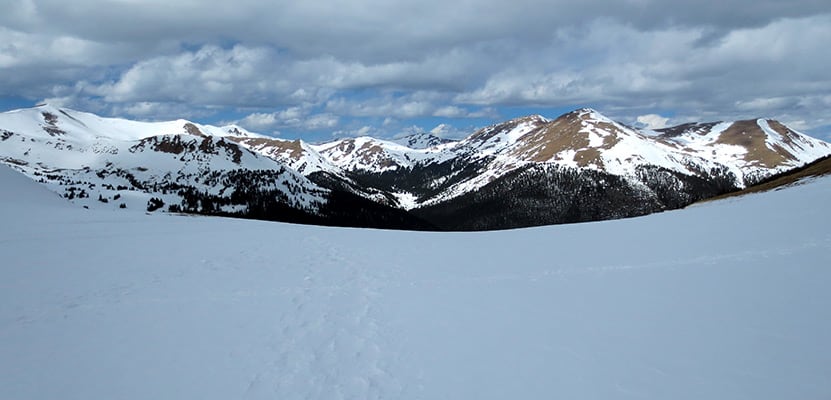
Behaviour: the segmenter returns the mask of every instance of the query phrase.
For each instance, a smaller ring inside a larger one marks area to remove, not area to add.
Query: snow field
[[[0,171],[0,394],[2,399],[451,399],[570,399],[737,399],[828,398],[831,394],[831,314],[827,286],[831,279],[831,235],[827,205],[831,199],[831,178],[820,178],[793,188],[633,219],[483,233],[428,233],[332,228],[216,218],[77,210],[4,166]]]

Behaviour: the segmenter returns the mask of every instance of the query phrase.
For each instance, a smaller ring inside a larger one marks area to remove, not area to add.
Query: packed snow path
[[[798,187],[629,220],[484,233],[420,233],[314,227],[228,219],[78,210],[4,168],[0,177],[0,399],[602,399],[819,399],[831,397],[831,233],[827,208],[831,201],[831,179],[820,179]]]

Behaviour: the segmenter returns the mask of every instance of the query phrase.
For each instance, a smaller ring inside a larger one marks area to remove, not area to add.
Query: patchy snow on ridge
[[[0,113],[0,161],[42,171],[57,168],[95,168],[114,160],[126,142],[175,135],[227,139],[306,176],[322,171],[342,181],[357,185],[361,178],[351,175],[392,173],[406,187],[376,187],[368,190],[386,191],[382,198],[396,192],[431,193],[413,205],[408,199],[399,199],[409,208],[431,205],[480,189],[512,172],[532,165],[545,164],[580,170],[593,170],[620,176],[637,184],[644,169],[663,169],[708,180],[719,178],[741,187],[773,174],[797,167],[831,153],[831,145],[798,133],[775,121],[763,119],[722,123],[693,123],[651,131],[640,130],[618,123],[591,108],[575,110],[552,120],[536,115],[518,118],[481,129],[461,141],[446,142],[426,132],[391,141],[367,137],[350,138],[314,145],[298,140],[291,141],[254,134],[235,126],[219,127],[197,124],[184,120],[151,123],[99,117],[91,114],[45,105],[36,108]],[[414,171],[415,178],[409,187],[405,174]],[[449,182],[453,184],[428,186],[432,183]],[[419,173],[426,172],[428,178],[420,180]],[[172,156],[161,164],[167,165],[174,160]],[[364,197],[373,198],[358,190]]]
[[[12,165],[79,205],[94,208],[145,210],[150,198],[158,198],[168,205],[179,205],[183,199],[180,189],[186,187],[215,196],[232,196],[228,186],[219,182],[230,184],[229,174],[236,176],[246,173],[270,176],[259,183],[259,190],[275,190],[285,196],[289,206],[315,212],[326,202],[325,195],[328,191],[309,181],[306,177],[279,161],[238,146],[237,140],[267,140],[235,126],[221,127],[195,124],[184,120],[150,123],[100,117],[91,114],[44,105],[34,108],[0,113],[0,162]],[[234,205],[220,205],[220,210],[228,212],[241,211]]]
[[[407,135],[389,141],[412,149],[427,149],[453,142],[455,141],[441,138],[429,132],[424,132]]]
[[[293,141],[275,138],[234,138],[234,141],[247,148],[253,151],[286,164],[296,171],[305,175],[309,175],[316,172],[325,172],[338,175],[343,171],[321,155],[314,147],[303,141],[298,139]]]
[[[667,143],[675,143],[682,146],[683,150],[693,154],[698,153],[714,162],[725,166],[745,183],[761,177],[767,176],[801,166],[831,153],[831,145],[788,128],[778,122],[764,119],[755,120],[699,124],[682,132],[661,137]],[[771,123],[777,124],[782,132],[771,127]]]
[[[782,146],[783,143],[788,144],[788,149],[792,155],[804,162],[819,158],[824,156],[831,152],[831,147],[828,143],[813,138],[797,131],[786,128],[791,133],[798,135],[790,138],[791,142],[770,126],[769,120],[765,119],[758,119],[757,123],[767,136],[766,141],[768,148],[773,149],[777,146]]]
[[[392,170],[412,168],[418,162],[439,162],[451,158],[455,155],[446,149],[451,147],[453,142],[422,149],[411,148],[399,143],[364,136],[355,138],[343,139],[332,142],[310,146],[333,164],[340,168],[349,171],[383,172]]]
[[[768,147],[778,142],[784,141],[784,138],[780,134],[770,127],[766,119],[757,119],[757,123],[762,130],[764,131],[767,136],[767,141]]]
[[[538,115],[515,119],[503,124],[499,124],[485,128],[458,143],[459,147],[463,148],[467,152],[473,153],[476,158],[481,158],[496,155],[515,145],[520,138],[549,121],[543,117]],[[509,125],[507,130],[505,125]]]

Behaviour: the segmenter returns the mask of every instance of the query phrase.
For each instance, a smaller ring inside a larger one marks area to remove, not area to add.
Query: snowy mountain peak
[[[319,152],[306,142],[298,139],[294,140],[290,140],[268,137],[255,137],[231,137],[230,139],[251,150],[268,157],[282,162],[299,172],[306,175],[321,171],[336,174],[340,172],[338,168],[328,160],[323,157]]]
[[[313,146],[320,154],[337,167],[347,170],[359,170],[379,172],[404,168],[412,164],[409,153],[417,151],[401,144],[365,136],[361,137],[344,139],[320,145]]]
[[[592,124],[606,124],[622,126],[622,125],[598,111],[592,108],[581,108],[565,114],[558,118],[567,118],[580,120]]]
[[[592,114],[600,114],[600,112],[593,108],[589,107],[582,107],[572,111],[572,113],[579,114],[577,115]]]
[[[227,125],[221,127],[222,131],[224,131],[228,136],[239,137],[253,138],[268,137],[263,135],[251,132],[235,124]]]
[[[54,113],[61,112],[63,108],[59,106],[52,103],[40,103],[36,105],[36,106],[32,108],[42,112],[52,112]]]
[[[800,133],[775,120],[761,118],[752,120],[743,120],[731,122],[693,123],[659,130],[659,139],[691,151],[707,153],[720,162],[735,164],[756,178],[771,171],[778,171],[799,166],[831,153],[831,146],[827,143]]]
[[[241,138],[254,139],[243,136],[228,137],[245,131],[197,124],[183,119],[164,122],[138,122],[115,118],[104,118],[92,114],[47,105],[0,114],[0,162],[10,165],[45,184],[69,200],[91,208],[116,207],[143,210],[151,197],[158,208],[167,203],[173,211],[241,212],[254,195],[247,186],[256,187],[258,193],[268,193],[269,201],[303,212],[314,213],[325,201],[326,191],[280,161],[258,154],[239,145],[234,139]]]
[[[415,133],[392,140],[392,142],[405,146],[412,149],[425,149],[433,147],[452,142],[452,140],[441,138],[430,132],[422,132],[418,133]],[[444,127],[444,125],[440,125],[439,127]]]
[[[626,135],[621,127],[592,110],[582,109],[562,115],[554,120],[537,127],[522,137],[516,145],[509,149],[508,154],[511,158],[527,162],[554,162],[577,168],[588,167],[600,169],[604,167],[601,156],[603,152],[608,151],[620,141],[620,136]]]
[[[470,150],[478,152],[484,155],[491,155],[503,150],[514,144],[522,137],[528,133],[540,128],[550,121],[541,116],[537,115],[531,115],[517,118],[481,129],[465,139],[461,143]]]
[[[183,134],[205,137],[209,136],[226,137],[241,137],[256,138],[265,136],[250,132],[236,125],[231,125],[220,127],[200,124],[184,119],[156,122],[146,122],[115,118],[103,117],[93,114],[47,104],[42,104],[32,108],[14,110],[0,113],[0,126],[4,130],[33,137],[52,137],[63,136],[68,140],[90,141],[99,138],[119,140],[137,140],[158,135]]]
[[[0,162],[19,166],[33,177],[56,170],[63,170],[53,185],[67,196],[75,196],[71,182],[125,187],[151,195],[158,188],[168,191],[166,201],[180,202],[169,191],[181,192],[183,186],[213,196],[227,196],[230,182],[263,182],[280,175],[282,184],[270,183],[286,202],[301,196],[305,210],[322,201],[321,188],[340,187],[371,201],[411,209],[438,204],[485,189],[494,182],[515,177],[531,169],[550,170],[552,174],[606,174],[639,189],[668,185],[649,195],[681,190],[678,182],[686,182],[688,197],[746,186],[768,176],[794,168],[831,153],[831,144],[805,136],[772,119],[687,124],[646,133],[615,121],[590,108],[577,109],[551,120],[532,114],[482,128],[461,141],[447,141],[427,131],[390,141],[369,137],[348,138],[316,145],[255,134],[235,125],[216,127],[181,119],[164,122],[142,122],[103,117],[44,104],[35,108],[0,113]],[[700,182],[714,182],[712,192],[701,192]],[[236,170],[258,171],[271,170],[278,174],[244,173]],[[662,204],[682,204],[673,200]]]

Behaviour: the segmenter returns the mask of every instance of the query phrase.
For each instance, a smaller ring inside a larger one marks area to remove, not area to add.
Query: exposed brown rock
[[[617,134],[618,128],[609,123],[603,122],[594,123],[596,128],[609,133],[604,138],[602,146],[596,147],[590,147],[588,133],[580,131],[584,128],[584,119],[579,112],[574,112],[565,115],[549,123],[544,126],[525,135],[521,140],[521,145],[511,152],[512,155],[534,162],[544,162],[550,160],[558,153],[568,150],[575,150],[574,160],[581,167],[592,164],[602,167],[601,149],[609,149],[615,146],[620,140]]]
[[[58,120],[58,116],[54,114],[47,112],[41,112],[42,115],[46,124],[41,128],[51,136],[57,136],[66,134],[67,133],[56,126]]]
[[[774,145],[772,149],[767,146],[766,141],[767,136],[758,124],[756,120],[744,120],[735,122],[721,134],[715,143],[733,145],[744,147],[748,151],[744,156],[744,160],[753,165],[762,166],[768,168],[774,168],[786,162],[796,159],[791,153],[778,145]]]
[[[304,150],[299,139],[291,141],[273,138],[256,138],[234,137],[229,137],[228,140],[239,143],[268,155],[273,155],[279,152],[281,156],[286,156],[293,160],[298,160],[302,158]],[[284,153],[288,150],[288,154]]]
[[[349,154],[353,152],[355,148],[355,143],[354,139],[348,139],[350,140],[345,140],[339,143],[335,148],[340,151],[344,153]]]
[[[41,114],[43,117],[46,124],[55,126],[54,125],[58,122],[58,116],[52,113],[48,112],[42,112]]]
[[[183,127],[188,134],[205,138],[206,137],[208,137],[208,135],[204,134],[197,126],[191,123],[185,123]]]

